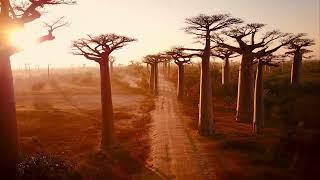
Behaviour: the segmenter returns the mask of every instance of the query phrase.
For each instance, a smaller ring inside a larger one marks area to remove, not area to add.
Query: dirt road
[[[209,163],[204,152],[195,138],[190,134],[190,130],[187,127],[186,122],[188,117],[184,115],[177,99],[174,84],[165,80],[161,75],[159,78],[159,95],[156,100],[156,107],[152,114],[153,120],[151,131],[151,149],[150,156],[148,160],[148,165],[154,170],[163,176],[164,179],[179,179],[184,180],[188,179],[192,180],[203,179],[207,180],[216,179],[213,167]]]

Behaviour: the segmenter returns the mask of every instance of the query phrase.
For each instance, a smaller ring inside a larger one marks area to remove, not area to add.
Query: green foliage
[[[296,125],[300,121],[304,121],[308,123],[305,125],[311,124],[319,126],[319,123],[315,122],[316,116],[316,110],[313,111],[309,109],[317,108],[309,105],[315,104],[315,106],[319,105],[320,96],[319,98],[320,80],[319,76],[320,74],[320,67],[317,62],[306,62],[303,64],[302,81],[299,87],[295,88],[291,87],[289,83],[290,81],[290,74],[286,73],[282,73],[275,71],[267,75],[264,82],[265,92],[265,109],[266,125],[273,127],[291,127]]]

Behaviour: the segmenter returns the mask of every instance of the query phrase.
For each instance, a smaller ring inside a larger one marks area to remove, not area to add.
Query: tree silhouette
[[[240,56],[235,52],[226,48],[216,47],[218,48],[213,49],[212,54],[212,56],[218,57],[224,61],[222,68],[222,85],[225,85],[227,88],[230,84],[230,60],[228,59],[233,58]]]
[[[200,90],[199,111],[199,117],[198,130],[200,135],[210,135],[214,133],[213,105],[212,98],[212,86],[211,82],[209,62],[212,48],[211,43],[213,37],[213,33],[220,30],[228,27],[232,25],[237,24],[243,22],[239,19],[233,18],[226,14],[208,15],[204,15],[202,14],[195,17],[187,18],[186,21],[187,26],[185,28],[186,33],[194,35],[198,42],[204,44],[204,49],[184,48],[184,50],[191,51],[193,55],[202,58],[201,65]]]
[[[282,47],[288,44],[293,40],[301,36],[301,34],[297,35],[287,34],[289,33],[283,33],[277,30],[270,31],[258,36],[261,31],[262,31],[266,24],[255,23],[251,23],[253,24],[248,24],[237,27],[233,27],[228,30],[223,32],[223,34],[232,39],[236,40],[238,46],[234,46],[226,43],[224,41],[220,36],[214,39],[218,44],[221,47],[227,48],[242,55],[241,64],[239,70],[238,92],[237,105],[237,112],[236,119],[239,121],[252,121],[253,106],[254,86],[254,76],[253,63],[254,59],[259,59],[270,54],[274,53]],[[274,43],[277,42],[277,44],[271,47],[272,43]],[[256,40],[259,36],[261,40]]]
[[[314,40],[306,38],[303,38],[301,37],[290,42],[286,47],[289,51],[285,53],[288,55],[292,55],[293,57],[293,61],[291,71],[291,80],[290,82],[292,86],[296,87],[299,85],[301,77],[301,71],[302,59],[305,58],[309,58],[305,56],[305,55],[313,51],[306,49],[308,47],[315,45],[315,44]]]
[[[155,72],[154,63],[152,59],[150,57],[149,59],[147,55],[146,58],[145,56],[143,62],[147,64],[147,68],[149,68],[150,65],[149,85],[149,88],[150,92],[154,93],[152,92],[154,92],[154,88]]]
[[[14,99],[13,80],[10,60],[10,56],[22,50],[14,46],[9,40],[9,33],[18,28],[22,28],[25,24],[41,17],[40,9],[48,5],[74,4],[76,1],[56,0],[35,0],[25,1],[21,4],[12,3],[8,0],[0,0],[0,84],[1,88],[0,93],[0,155],[0,174],[9,176],[13,176],[15,171],[15,165],[18,153],[18,141],[16,117],[15,98]],[[49,34],[39,38],[39,42],[49,41],[54,39],[52,32],[58,27],[54,24],[51,24],[52,28],[48,30]]]
[[[113,73],[114,61],[115,63],[116,59],[114,56],[110,56],[109,59],[110,65],[110,69],[111,75]]]
[[[101,90],[102,118],[102,136],[101,145],[102,149],[106,149],[115,143],[114,130],[113,113],[113,109],[112,98],[110,76],[109,67],[109,63],[110,54],[114,51],[120,49],[125,46],[132,42],[137,40],[127,37],[114,34],[103,34],[96,36],[88,35],[88,38],[84,38],[74,41],[73,40],[72,49],[74,55],[79,55],[83,56],[87,59],[97,62],[100,66]]]
[[[151,92],[157,95],[158,93],[158,64],[167,60],[167,57],[159,53],[160,54],[148,55],[144,57],[144,62],[150,65],[151,67],[150,78],[149,85]]]
[[[165,53],[170,56],[174,61],[174,62],[178,67],[178,72],[177,95],[178,99],[183,99],[185,94],[184,87],[185,89],[184,80],[184,64],[186,63],[190,63],[191,61],[191,56],[188,54],[184,53],[182,48],[180,47],[176,47],[178,48],[173,48]]]
[[[256,75],[254,93],[254,103],[253,124],[253,133],[257,134],[261,134],[264,127],[264,97],[263,76],[263,66],[278,66],[278,63],[274,61],[279,61],[281,57],[279,56],[275,56],[271,54],[268,54],[270,55],[260,57],[259,59],[256,59],[252,62],[257,64],[257,68]]]

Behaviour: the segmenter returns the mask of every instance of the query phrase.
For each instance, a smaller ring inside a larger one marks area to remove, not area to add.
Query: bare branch
[[[32,21],[40,17],[41,15],[41,14],[38,9],[38,8],[42,8],[47,5],[72,5],[76,4],[76,1],[74,0],[29,0],[29,2],[27,3],[23,3],[20,5],[14,5],[16,10],[17,10],[20,12],[22,12],[18,21],[23,23],[27,23]]]
[[[78,55],[82,55],[91,60],[95,60],[96,62],[100,62],[101,60],[112,61],[114,60],[108,56],[113,52],[113,51],[121,48],[125,46],[130,42],[136,41],[136,39],[130,38],[125,36],[121,36],[114,34],[102,34],[97,36],[89,35],[88,34],[88,38],[84,38],[73,41],[72,46],[72,48],[73,54]]]
[[[206,38],[206,34],[210,34],[210,32],[217,31],[221,29],[226,28],[232,25],[242,23],[242,20],[235,18],[230,17],[230,15],[226,14],[207,15],[201,14],[195,17],[187,18],[185,22],[187,25],[184,29],[186,33],[190,34],[195,35],[200,38]]]

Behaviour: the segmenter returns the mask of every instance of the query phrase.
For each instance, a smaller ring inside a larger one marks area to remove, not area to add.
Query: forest
[[[154,53],[145,53],[141,58],[130,60],[126,65],[117,53],[125,53],[141,42],[138,37],[103,31],[99,33],[86,32],[86,34],[69,42],[70,54],[91,64],[79,64],[74,66],[56,67],[50,64],[45,66],[25,64],[24,67],[12,68],[12,57],[26,50],[11,42],[10,33],[15,29],[20,29],[50,13],[50,8],[60,8],[66,6],[76,9],[81,2],[70,0],[0,0],[0,179],[35,180],[124,179],[215,179],[230,180],[255,179],[259,180],[278,179],[317,179],[320,145],[320,125],[318,108],[320,104],[320,64],[317,40],[305,32],[298,33],[284,32],[261,22],[249,22],[230,13],[199,13],[193,16],[186,16],[182,22],[175,22],[180,25],[179,33],[195,42],[187,45],[183,42]],[[43,29],[48,33],[35,39],[35,46],[56,41],[60,38],[57,31],[65,31],[73,23],[64,13],[59,18],[43,23]]]

